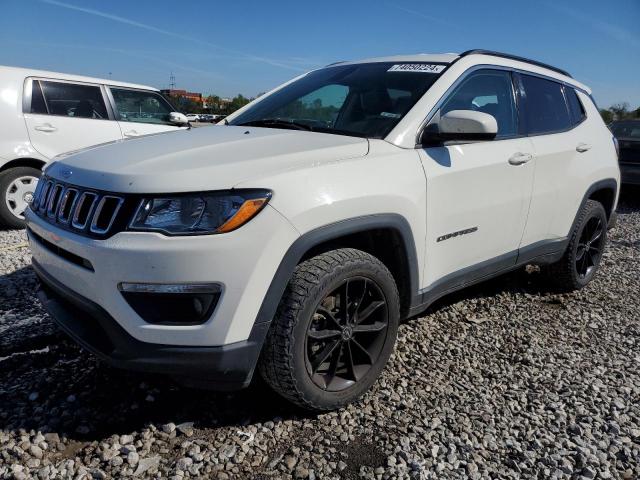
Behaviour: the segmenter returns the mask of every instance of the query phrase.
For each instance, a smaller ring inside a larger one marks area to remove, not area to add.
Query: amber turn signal
[[[243,225],[256,215],[264,206],[269,198],[265,198],[251,199],[244,202],[235,214],[217,229],[215,233],[225,233],[236,229]]]

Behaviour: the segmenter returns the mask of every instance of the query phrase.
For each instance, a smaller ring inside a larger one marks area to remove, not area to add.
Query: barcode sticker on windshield
[[[418,63],[420,64],[397,64],[389,68],[388,72],[406,72],[429,73],[439,73],[443,71],[445,67],[445,65]]]

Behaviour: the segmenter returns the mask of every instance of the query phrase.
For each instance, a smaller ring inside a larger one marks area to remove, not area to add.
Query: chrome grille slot
[[[55,184],[50,191],[49,200],[48,198],[46,213],[49,218],[56,218],[57,210],[62,193],[64,189],[63,185],[59,184]]]
[[[42,193],[43,188],[46,183],[46,181],[42,180],[38,181],[35,192],[34,193],[33,200],[30,207],[33,211],[37,211],[39,204],[40,197]]]
[[[116,227],[120,229],[125,224],[124,220],[118,221],[119,216],[124,214],[127,205],[125,197],[104,192],[90,191],[80,187],[53,180],[46,176],[43,176],[37,186],[31,208],[39,217],[50,223],[71,231],[88,236],[105,237],[113,233]]]
[[[64,193],[61,200],[57,218],[61,223],[68,224],[71,218],[71,215],[75,206],[76,201],[78,198],[78,190],[74,188],[67,188]]]
[[[97,194],[90,192],[85,192],[81,194],[75,207],[72,219],[72,227],[79,229],[84,229],[89,221],[91,215],[93,211],[93,208],[97,200]]]
[[[105,195],[100,200],[94,212],[90,228],[91,233],[104,234],[110,229],[124,200],[119,197],[109,195]]]
[[[55,184],[50,180],[45,183],[45,184],[42,190],[41,199],[39,203],[39,207],[38,210],[40,211],[44,211],[47,205],[49,197],[49,195],[51,192],[53,184]]]

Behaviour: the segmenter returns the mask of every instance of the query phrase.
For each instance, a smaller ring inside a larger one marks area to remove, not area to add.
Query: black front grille
[[[124,196],[85,188],[68,184],[43,176],[38,183],[30,208],[41,218],[54,225],[89,237],[106,238],[124,229],[138,200],[132,198],[128,199]]]

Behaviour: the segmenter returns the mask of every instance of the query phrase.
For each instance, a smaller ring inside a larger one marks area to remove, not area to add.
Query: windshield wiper
[[[254,126],[258,127],[279,128],[288,128],[292,129],[309,131],[313,131],[313,128],[307,125],[300,123],[292,121],[284,120],[275,118],[273,119],[265,119],[255,120],[239,124],[239,126]]]

